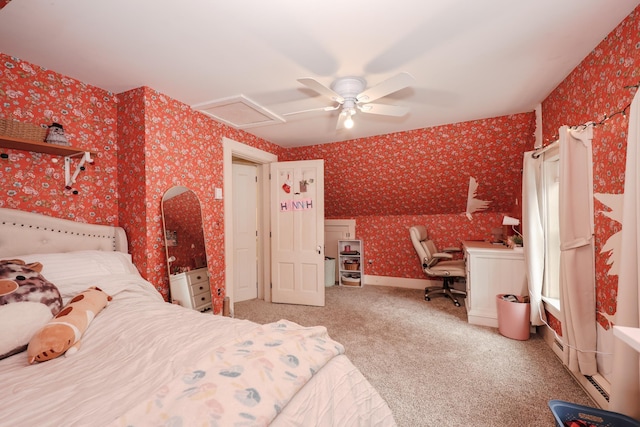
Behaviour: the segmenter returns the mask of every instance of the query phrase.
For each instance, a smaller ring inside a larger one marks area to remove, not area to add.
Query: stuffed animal
[[[62,354],[70,355],[76,352],[80,345],[80,339],[93,319],[108,303],[113,298],[97,287],[91,287],[76,296],[52,319],[34,335],[29,343],[27,350],[28,361],[30,365],[36,361],[41,362],[56,358]]]
[[[62,299],[59,291],[55,285],[48,281],[40,274],[43,266],[39,263],[26,264],[23,260],[0,260],[0,324],[2,328],[2,339],[0,339],[0,360],[25,350],[32,336],[56,314],[60,311],[62,304]]]
[[[48,143],[67,146],[70,145],[65,135],[63,125],[56,123],[52,123],[49,127],[45,141]]]
[[[59,291],[55,285],[45,279],[40,273],[42,270],[42,264],[38,262],[27,264],[21,260],[15,259],[13,260],[0,260],[0,305],[16,302],[22,302],[26,301],[37,302],[44,304],[50,308],[52,315],[56,315],[60,310],[62,306],[62,299]]]

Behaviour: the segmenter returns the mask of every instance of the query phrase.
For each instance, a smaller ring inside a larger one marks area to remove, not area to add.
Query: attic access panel
[[[235,128],[239,129],[243,129],[274,124],[284,123],[285,119],[256,103],[243,95],[198,104],[191,107]]]

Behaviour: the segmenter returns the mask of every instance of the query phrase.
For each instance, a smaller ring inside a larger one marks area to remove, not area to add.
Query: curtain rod
[[[559,138],[548,145],[538,149],[533,153],[532,152],[532,157],[537,159],[538,158],[545,152],[558,145],[559,141]]]
[[[590,126],[594,127],[604,125],[607,121],[620,114],[624,117],[628,116],[626,111],[630,109],[631,103],[628,103],[622,110],[616,111],[609,115],[604,113],[604,116],[600,121],[596,122],[590,122],[579,125],[569,126],[571,128],[581,128],[585,129]],[[554,137],[555,141],[533,153],[532,157],[537,158],[542,154],[549,148],[558,142],[560,136],[556,134]],[[640,83],[637,84],[633,85],[624,86],[624,88],[629,90],[634,89],[640,89]]]

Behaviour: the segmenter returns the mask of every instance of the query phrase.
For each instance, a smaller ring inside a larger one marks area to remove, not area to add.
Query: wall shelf
[[[93,163],[90,155],[96,153],[92,151],[79,149],[69,146],[65,146],[23,139],[0,135],[0,147],[4,148],[34,152],[58,156],[64,156],[65,178],[65,189],[72,190],[74,194],[78,194],[77,190],[73,190],[72,187],[79,173],[84,170],[84,163]],[[75,156],[79,159],[73,174],[71,172],[72,160]]]
[[[19,150],[29,151],[61,156],[73,156],[88,152],[95,154],[94,152],[80,149],[69,146],[64,146],[16,138],[0,135],[0,147]]]

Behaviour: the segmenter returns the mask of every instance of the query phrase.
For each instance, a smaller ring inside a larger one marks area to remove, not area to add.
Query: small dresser
[[[170,275],[170,283],[171,301],[182,306],[203,312],[211,310],[212,306],[211,301],[212,299],[211,295],[207,267],[177,274]]]

